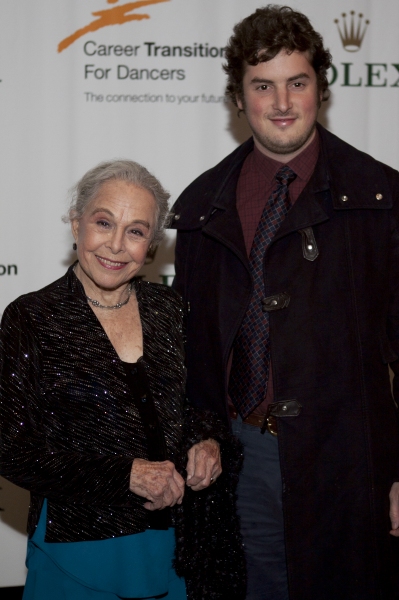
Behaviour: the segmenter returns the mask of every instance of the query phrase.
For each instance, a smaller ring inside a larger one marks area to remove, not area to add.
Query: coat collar
[[[313,175],[279,230],[274,239],[276,240],[291,232],[315,225],[329,219],[320,202],[323,193],[330,191],[332,199],[332,208],[336,210],[371,209],[386,209],[392,207],[392,198],[387,178],[381,163],[351,146],[326,130],[319,123],[317,126],[320,137],[320,155]],[[236,187],[242,165],[246,157],[253,148],[253,138],[250,138],[216,166],[202,175],[185,190],[174,206],[175,218],[172,227],[183,230],[202,229],[204,233],[217,239],[235,252],[243,262],[247,263],[247,258],[241,225],[236,207]]]
[[[240,147],[241,152],[235,156],[229,172],[221,183],[219,190],[219,194],[215,197],[208,215],[204,215],[204,221],[203,232],[216,238],[229,247],[235,250],[243,261],[247,262],[247,257],[241,225],[236,207],[236,188],[240,171],[245,158],[253,148],[253,140],[252,138]],[[325,150],[321,139],[319,157],[313,175],[276,234],[273,241],[277,240],[291,232],[300,230],[328,220],[329,217],[320,205],[320,194],[329,189],[330,185]]]

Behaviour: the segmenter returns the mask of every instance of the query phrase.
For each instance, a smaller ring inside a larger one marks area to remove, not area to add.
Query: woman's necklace
[[[107,305],[103,305],[98,302],[98,301],[91,298],[86,294],[87,299],[94,307],[98,308],[111,310],[114,309],[119,309],[124,306],[129,302],[133,287],[132,288],[132,284],[129,285],[127,300],[123,301],[111,306]]]

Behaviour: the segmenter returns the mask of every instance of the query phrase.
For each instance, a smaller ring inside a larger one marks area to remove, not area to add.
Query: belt
[[[300,414],[302,407],[300,403],[293,399],[269,404],[268,406],[266,415],[257,415],[251,414],[244,419],[243,418],[243,423],[251,425],[260,428],[262,435],[267,431],[272,435],[277,436],[278,434],[278,421],[276,417],[286,418],[287,417],[295,417]],[[237,420],[238,414],[237,410],[233,406],[229,405],[230,417]]]
[[[257,427],[261,428],[261,433],[265,433],[267,430],[271,435],[276,436],[278,435],[277,426],[277,418],[270,414],[262,415],[258,415],[250,414],[241,422]],[[238,416],[238,413],[235,408],[229,405],[230,417],[234,420],[236,420]]]

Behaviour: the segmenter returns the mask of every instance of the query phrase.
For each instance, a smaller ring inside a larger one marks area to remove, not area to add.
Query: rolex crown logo
[[[335,19],[339,33],[344,49],[349,52],[355,52],[360,50],[369,22],[369,20],[363,20],[363,14],[359,12],[356,23],[356,15],[355,11],[351,11],[349,17],[346,13],[342,13],[342,24],[339,23],[339,19]]]

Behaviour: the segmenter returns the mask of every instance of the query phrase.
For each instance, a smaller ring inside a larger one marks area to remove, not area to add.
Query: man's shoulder
[[[198,177],[182,192],[175,204],[181,207],[187,202],[192,202],[194,197],[203,198],[209,196],[215,197],[219,190],[223,189],[225,183],[237,168],[239,170],[246,157],[253,148],[253,139],[252,137],[238,147],[215,166],[203,173]]]
[[[376,159],[372,156],[360,150],[319,125],[318,129],[321,139],[322,146],[326,150],[328,162],[343,170],[346,169],[352,169],[356,167],[367,169],[372,168],[374,172],[382,171],[390,178],[397,178],[399,175],[398,171]]]
[[[399,203],[399,172],[391,167],[379,161],[370,155],[356,148],[320,126],[318,126],[321,142],[321,150],[327,165],[332,190],[336,205],[342,208],[342,204],[339,199],[343,195],[350,197],[350,204],[345,205],[346,208],[372,208],[377,206],[381,208],[389,208]]]

